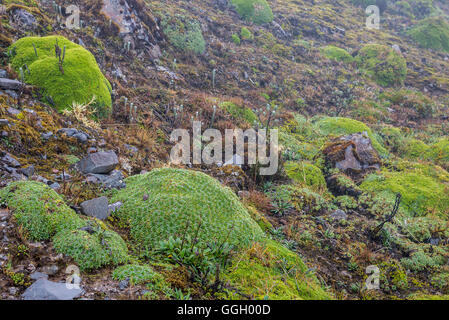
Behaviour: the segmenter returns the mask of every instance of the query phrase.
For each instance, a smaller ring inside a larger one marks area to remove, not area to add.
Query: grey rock
[[[4,131],[2,131],[0,135],[2,136],[0,137],[8,137],[9,136],[8,132]]]
[[[9,79],[5,78],[0,78],[0,88],[7,90],[18,90],[21,88],[22,84],[20,81],[16,80]]]
[[[337,209],[339,210],[335,210],[330,216],[335,220],[345,220],[347,219],[347,215],[343,210]]]
[[[55,190],[59,189],[61,187],[59,183],[55,182],[54,182],[48,186],[51,186],[49,187]]]
[[[129,280],[127,279],[120,281],[119,285],[119,289],[121,290],[125,290],[129,285]]]
[[[22,295],[25,300],[72,300],[75,298],[79,297],[83,294],[83,290],[74,288],[68,289],[66,283],[59,283],[53,282],[43,278],[41,278],[31,285]]]
[[[79,133],[75,133],[72,137],[76,138],[79,142],[83,143],[87,142],[88,138],[87,135],[81,132],[77,132]]]
[[[7,126],[9,125],[9,121],[6,119],[0,119],[0,127]]]
[[[109,175],[103,174],[92,174],[87,177],[86,181],[98,184],[102,184],[104,188],[109,189],[120,189],[126,187],[126,183],[123,181],[124,177],[121,171],[117,170],[113,170]]]
[[[114,151],[110,151],[106,152],[99,152],[90,154],[86,157],[80,161],[79,161],[77,165],[79,170],[85,174],[91,173],[98,174],[106,174],[111,172],[119,163],[117,156]]]
[[[6,70],[0,69],[0,78],[7,78],[8,74]]]
[[[84,214],[91,217],[97,218],[101,220],[105,220],[110,215],[108,203],[108,199],[105,196],[97,198],[91,200],[85,201],[81,204],[81,209],[83,213]]]
[[[33,280],[38,280],[42,278],[47,279],[48,279],[48,275],[44,273],[38,272],[37,271],[33,273],[30,276],[30,278]]]
[[[5,93],[9,95],[10,97],[14,99],[18,99],[19,97],[19,96],[15,91],[9,90],[5,90]]]
[[[14,13],[13,17],[16,22],[20,24],[20,26],[29,29],[33,28],[36,24],[36,18],[31,13],[26,10],[22,9],[17,9],[13,11],[15,12]]]
[[[0,150],[0,160],[5,163],[9,166],[16,168],[21,166],[21,164],[13,157],[10,154],[6,153],[2,156]]]
[[[21,113],[21,111],[12,107],[8,107],[7,110],[8,113],[12,115],[17,115]]]
[[[16,287],[10,287],[9,289],[9,293],[14,296],[15,295],[17,294],[18,290]]]
[[[18,171],[20,172],[26,176],[26,177],[30,177],[34,175],[35,171],[35,169],[33,165],[31,165],[25,168],[22,168]]]
[[[138,152],[138,148],[137,147],[126,144],[124,144],[125,148],[131,152],[132,153],[136,153]]]
[[[433,245],[438,246],[440,242],[440,239],[438,238],[431,238],[429,241],[430,244]]]
[[[53,135],[53,133],[51,132],[45,132],[47,133],[42,133],[41,135],[42,139],[47,140],[49,140]]]
[[[41,271],[46,274],[49,275],[54,275],[58,273],[59,269],[59,267],[58,266],[53,264],[53,265],[43,267]]]
[[[57,131],[58,135],[59,134],[63,133],[70,137],[71,137],[78,133],[78,130],[74,128],[63,128]]]

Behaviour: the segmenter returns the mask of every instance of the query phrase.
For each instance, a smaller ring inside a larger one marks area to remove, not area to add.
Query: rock
[[[105,196],[97,198],[91,200],[85,201],[81,204],[81,209],[83,213],[84,214],[91,217],[97,218],[100,220],[105,220],[111,213],[109,210],[108,200]]]
[[[119,285],[119,289],[121,290],[125,290],[129,285],[129,280],[127,279],[120,281]]]
[[[79,170],[85,174],[91,173],[96,174],[106,174],[111,172],[119,163],[117,156],[114,151],[110,151],[106,152],[99,152],[90,154],[86,157],[80,161],[79,161],[77,165]]]
[[[8,74],[6,70],[0,69],[0,78],[7,78]]]
[[[5,164],[14,168],[20,167],[21,165],[16,159],[9,154],[1,151],[0,149],[0,161],[4,162]]]
[[[401,50],[399,45],[395,44],[393,46],[392,44],[393,51],[394,49],[397,53],[402,54]]]
[[[138,152],[138,148],[137,147],[126,144],[124,144],[125,148],[132,153],[136,153]]]
[[[9,125],[9,121],[6,119],[0,119],[0,127],[7,126]]]
[[[7,90],[18,90],[21,88],[22,84],[20,81],[8,79],[6,78],[0,78],[0,88]]]
[[[347,219],[347,215],[343,210],[337,209],[339,210],[335,210],[332,214],[329,216],[335,220],[345,220]]]
[[[366,132],[361,133],[356,133],[338,138],[327,145],[323,151],[327,162],[331,164],[331,166],[339,169],[352,176],[357,176],[368,171],[376,170],[380,168],[380,159],[377,152],[373,147],[371,141]]]
[[[42,278],[47,279],[48,279],[48,275],[44,273],[39,272],[35,272],[31,274],[30,277],[33,280],[38,280]]]
[[[17,294],[18,290],[16,287],[10,287],[9,289],[9,293],[14,296],[15,295]]]
[[[35,27],[36,25],[36,18],[29,12],[23,9],[15,9],[14,11],[13,18],[22,28],[27,29],[31,29]]]
[[[35,171],[35,169],[33,165],[31,165],[25,168],[22,168],[18,171],[20,172],[26,176],[26,177],[30,177],[34,175]]]
[[[61,187],[59,183],[55,182],[54,182],[49,185],[50,187],[51,188],[55,190],[59,189]]]
[[[42,272],[48,275],[54,275],[58,273],[59,269],[57,265],[49,265],[51,266],[46,266],[42,268]]]
[[[88,138],[87,135],[81,132],[79,132],[73,135],[73,137],[77,139],[79,142],[83,143],[87,142]]]
[[[222,11],[227,9],[228,7],[228,0],[215,0],[216,5],[218,6],[221,11],[222,9]]]
[[[90,174],[85,181],[97,184],[102,184],[104,188],[109,189],[120,189],[126,187],[126,183],[123,181],[124,177],[121,171],[115,170],[108,175],[102,174]]]
[[[113,203],[115,204],[110,204],[108,207],[108,212],[111,213],[115,212],[115,211],[119,210],[119,209],[123,204],[123,203],[119,201],[120,202]]]
[[[15,116],[21,113],[21,111],[12,107],[8,107],[7,110],[8,113]]]
[[[63,128],[59,130],[58,129],[57,133],[60,134],[62,133],[67,135],[67,136],[71,137],[79,132],[78,131],[78,130],[74,128]]]
[[[66,283],[58,283],[50,281],[44,278],[41,278],[34,283],[29,287],[26,290],[21,296],[26,300],[72,300],[75,298],[80,297],[83,293],[82,289],[73,288],[69,289]]]
[[[53,135],[53,133],[51,132],[45,132],[47,133],[42,133],[41,136],[41,138],[45,140],[49,140]]]
[[[5,93],[9,95],[12,98],[17,100],[19,96],[15,91],[9,90],[5,90]]]

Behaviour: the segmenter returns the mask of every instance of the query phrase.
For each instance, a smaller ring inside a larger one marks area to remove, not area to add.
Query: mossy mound
[[[428,18],[418,23],[418,24],[408,31],[408,35],[416,42],[422,47],[442,51],[449,52],[449,23],[442,17],[431,17],[433,18]]]
[[[387,150],[379,143],[378,139],[374,135],[371,129],[365,124],[359,121],[353,119],[340,117],[324,117],[316,122],[315,125],[320,132],[324,135],[336,135],[334,136],[347,135],[362,132],[367,132],[368,136],[371,140],[373,146],[379,154],[383,156],[387,155]]]
[[[71,256],[79,266],[81,270],[89,270],[110,264],[116,265],[128,262],[127,246],[125,242],[117,233],[107,230],[96,229],[93,233],[82,230],[64,230],[58,233],[53,239],[54,246],[56,251]]]
[[[407,74],[407,66],[404,57],[388,46],[375,44],[369,44],[362,48],[355,59],[359,68],[360,68],[379,85],[386,87],[391,86],[402,85]]]
[[[354,62],[354,58],[344,49],[334,46],[330,45],[325,47],[324,47],[320,50],[324,56],[328,58],[329,59],[337,61],[342,61],[346,63]]]
[[[130,264],[122,266],[115,269],[111,277],[115,280],[121,281],[129,278],[130,285],[134,285],[151,282],[159,282],[163,281],[163,277],[152,269],[150,266],[134,264]]]
[[[232,5],[233,5],[238,13],[242,18],[255,23],[258,24],[271,23],[274,17],[273,13],[269,5],[266,0],[231,0]]]
[[[206,43],[203,36],[199,22],[197,20],[181,15],[177,15],[173,16],[163,17],[161,21],[161,25],[164,33],[171,44],[176,48],[183,51],[198,54],[202,54],[206,49]]]
[[[449,139],[448,137],[444,137],[435,143],[431,145],[427,153],[426,154],[427,158],[447,169],[449,169]]]
[[[238,288],[241,293],[254,299],[263,300],[316,300],[331,299],[332,297],[322,289],[318,281],[314,275],[307,272],[307,267],[298,255],[272,240],[261,243],[257,243],[234,259],[233,263],[227,270],[224,276],[225,280],[229,281],[232,285]],[[234,293],[230,293],[225,296],[226,299],[242,299],[240,295]]]
[[[157,248],[160,241],[165,240],[172,236],[177,236],[181,238],[186,234],[193,238],[198,238],[198,246],[203,247],[212,242],[226,242],[241,247],[248,245],[251,241],[263,238],[264,234],[256,222],[252,220],[249,214],[231,189],[224,187],[216,180],[203,173],[181,169],[162,168],[153,170],[149,173],[130,177],[126,181],[127,188],[114,192],[111,201],[115,202],[120,201],[124,204],[116,214],[122,220],[129,224],[131,236],[143,251],[144,255],[148,254],[152,248]]]
[[[42,183],[31,181],[27,182],[22,181],[9,184],[6,188],[0,190],[0,202],[4,202],[14,212],[14,216],[19,224],[28,232],[31,239],[37,241],[48,240],[58,232],[67,229],[71,230],[84,226],[85,222],[70,208],[66,205],[60,195],[48,186]]]
[[[381,174],[372,174],[367,177],[360,186],[361,190],[373,192],[379,197],[383,197],[387,200],[394,199],[396,193],[401,193],[402,197],[401,208],[411,216],[424,216],[432,213],[439,214],[443,216],[449,214],[449,185],[435,176],[432,176],[422,168],[417,168],[414,170],[408,170],[392,172],[383,171]]]
[[[289,162],[285,163],[284,167],[288,177],[298,183],[303,184],[310,187],[315,190],[326,190],[326,182],[324,177],[320,169],[314,165],[303,161],[304,162]]]
[[[99,116],[106,116],[110,111],[112,103],[110,91],[111,85],[101,72],[93,55],[81,46],[76,44],[61,36],[50,36],[46,37],[27,37],[17,40],[9,49],[12,56],[10,62],[17,73],[21,67],[24,72],[25,81],[40,88],[44,97],[60,111],[71,107],[74,102],[84,104],[90,102],[95,95],[95,106]],[[63,50],[65,49],[65,57],[62,64],[63,75],[59,67],[59,60],[55,54],[55,47],[56,43]]]
[[[59,252],[72,257],[82,270],[94,269],[107,264],[119,264],[128,261],[127,247],[122,238],[114,232],[109,230],[98,221],[91,219],[83,219],[65,204],[61,196],[48,186],[40,182],[28,181],[13,182],[0,191],[0,202],[6,204],[8,208],[12,210],[18,225],[22,227],[32,241],[53,240],[54,248]]]

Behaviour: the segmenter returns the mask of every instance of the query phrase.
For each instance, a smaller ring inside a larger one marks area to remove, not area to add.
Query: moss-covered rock
[[[307,272],[307,267],[297,254],[283,247],[275,241],[270,240],[260,244],[257,243],[234,259],[232,264],[224,275],[224,279],[228,281],[234,286],[238,288],[239,292],[254,299],[285,300],[315,300],[332,299],[331,295],[322,289],[318,281],[314,275]],[[241,299],[242,295],[230,293],[225,296],[226,299]]]
[[[61,36],[49,36],[47,37],[27,37],[17,40],[9,49],[12,55],[10,62],[13,68],[18,72],[21,67],[24,72],[25,81],[42,89],[43,96],[60,111],[71,107],[74,102],[82,104],[89,103],[95,95],[95,106],[99,115],[103,116],[109,113],[112,105],[111,94],[111,85],[101,72],[93,55],[81,46],[76,44]],[[59,67],[59,60],[55,54],[55,47],[56,43],[65,53],[62,68],[63,74]]]
[[[181,15],[171,16],[163,17],[161,21],[161,25],[164,33],[171,44],[178,49],[189,53],[202,54],[206,49],[206,43],[203,36],[200,24],[197,20]]]
[[[259,24],[269,23],[274,19],[273,13],[269,5],[266,0],[231,0],[232,5],[233,5],[238,13],[243,19],[254,22],[254,23]]]
[[[386,87],[391,86],[402,85],[407,74],[407,66],[404,57],[388,46],[376,44],[369,44],[361,49],[355,59],[359,68],[361,69],[370,77],[380,85]]]
[[[420,22],[408,31],[408,35],[417,43],[422,47],[427,48],[449,52],[449,23],[442,17],[431,17],[433,18],[428,18]]]
[[[83,219],[64,203],[63,199],[52,189],[43,183],[31,181],[21,181],[12,183],[0,191],[0,202],[5,203],[12,211],[17,222],[31,239],[37,241],[52,240],[56,251],[72,257],[82,270],[94,269],[111,263],[116,265],[128,261],[127,247],[122,238],[116,233],[107,229],[102,223],[92,219]]]
[[[294,162],[290,161],[290,162],[285,163],[284,167],[288,177],[292,179],[299,184],[303,184],[307,186],[314,190],[326,190],[326,182],[324,177],[320,169],[314,165],[303,161],[301,162]]]
[[[354,62],[354,58],[344,49],[334,46],[330,45],[322,48],[321,49],[322,54],[329,59],[337,61],[342,61],[346,63]]]
[[[387,155],[387,150],[379,143],[378,138],[374,135],[372,130],[365,124],[359,121],[353,119],[340,117],[325,117],[318,120],[315,124],[316,128],[324,135],[336,135],[334,136],[346,135],[356,133],[367,132],[368,136],[371,140],[373,146],[379,154],[384,156]]]
[[[116,265],[125,263],[129,260],[127,246],[123,239],[115,232],[108,230],[104,230],[97,227],[93,232],[88,232],[80,229],[72,230],[64,230],[56,234],[53,239],[53,243],[56,251],[71,256],[79,266],[81,270],[89,270],[98,268],[105,265],[111,264]]]
[[[24,228],[29,234],[30,238],[37,241],[48,240],[58,232],[66,229],[70,230],[82,227],[86,223],[73,210],[66,205],[60,195],[47,185],[38,182],[30,181],[21,181],[9,184],[6,188],[0,190],[0,202],[4,202],[13,212],[18,224]]]
[[[144,254],[148,254],[152,248],[157,248],[160,241],[172,236],[182,237],[186,234],[190,235],[192,239],[198,238],[198,246],[203,247],[212,242],[222,242],[226,241],[239,247],[247,246],[252,240],[263,238],[264,234],[255,221],[251,217],[232,190],[223,186],[216,180],[200,172],[178,169],[162,168],[153,170],[149,173],[130,177],[126,181],[126,188],[116,192],[111,199],[112,202],[122,201],[123,205],[116,214],[121,219],[129,224],[131,236],[142,249]]]

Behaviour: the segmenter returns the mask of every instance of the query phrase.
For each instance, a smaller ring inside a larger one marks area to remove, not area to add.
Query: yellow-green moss
[[[388,46],[376,44],[369,44],[362,48],[359,52],[356,58],[357,65],[370,77],[380,85],[386,87],[391,86],[402,85],[403,82],[407,74],[407,67],[406,62],[402,55]]]
[[[416,42],[422,47],[427,48],[449,52],[449,23],[442,17],[431,17],[419,22],[418,24],[414,26],[408,31],[408,35]]]
[[[274,19],[273,13],[269,5],[266,0],[231,0],[232,5],[233,5],[238,13],[243,19],[254,22],[254,23],[259,24],[269,23]]]
[[[324,47],[320,49],[323,55],[329,59],[337,61],[342,61],[346,63],[354,62],[354,58],[344,49],[334,46],[330,45]]]
[[[326,189],[326,182],[324,177],[320,169],[312,164],[303,161],[301,162],[286,162],[284,166],[286,172],[288,177],[292,179],[296,182],[310,187],[314,190],[322,190]]]
[[[333,297],[322,288],[313,273],[309,273],[307,267],[297,254],[283,247],[278,243],[271,240],[261,243],[256,243],[249,249],[234,258],[232,265],[225,272],[224,279],[229,282],[245,295],[258,300],[266,299],[275,300],[315,300],[330,299]],[[230,299],[242,299],[242,295],[228,292],[225,298]]]
[[[81,46],[76,44],[61,36],[49,36],[47,37],[27,37],[17,40],[8,50],[12,53],[11,64],[17,73],[21,67],[24,72],[25,81],[40,88],[44,97],[46,97],[49,103],[54,103],[55,107],[60,111],[71,107],[73,102],[82,103],[88,103],[95,95],[96,99],[95,106],[97,109],[98,115],[103,116],[109,114],[112,103],[110,91],[111,91],[111,85],[101,72],[93,55]],[[56,42],[63,51],[65,46],[65,57],[62,65],[64,74],[60,70],[59,65],[59,61],[55,54],[55,48]],[[36,52],[34,51],[33,43],[36,48]]]

